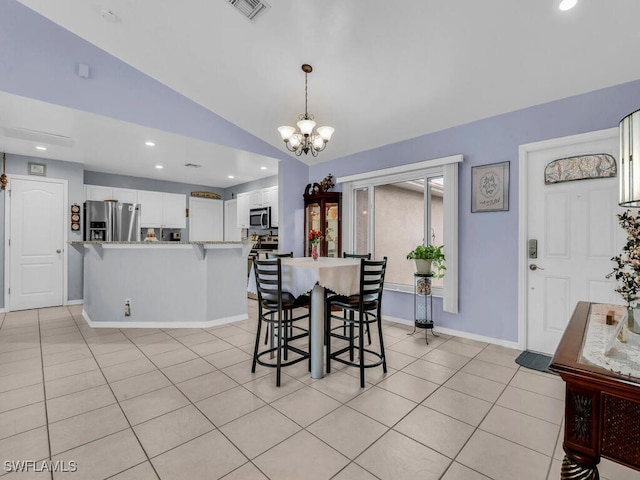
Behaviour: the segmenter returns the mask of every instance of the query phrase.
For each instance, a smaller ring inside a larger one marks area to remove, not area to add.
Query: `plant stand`
[[[432,297],[432,281],[433,273],[421,274],[423,273],[414,273],[414,330],[409,335],[413,335],[418,327],[425,330],[425,340],[428,345],[428,330],[431,329],[433,336],[437,337],[433,330],[434,326],[433,318]]]

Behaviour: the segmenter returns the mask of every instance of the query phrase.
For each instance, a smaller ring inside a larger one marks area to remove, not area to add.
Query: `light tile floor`
[[[558,377],[521,368],[513,361],[520,352],[479,342],[442,335],[425,343],[423,330],[409,337],[410,328],[399,324],[384,324],[389,371],[385,376],[380,368],[368,370],[366,389],[360,389],[357,370],[334,362],[332,373],[317,381],[310,378],[305,361],[283,370],[282,387],[275,388],[274,370],[259,366],[255,375],[250,372],[257,305],[249,300],[249,320],[210,329],[90,329],[82,319],[80,305],[0,314],[0,475],[5,478],[89,479],[275,479],[397,480],[558,479],[560,474],[564,384]],[[7,473],[7,462],[26,460],[56,462],[68,469],[73,460],[78,472]],[[601,478],[611,480],[639,480],[639,473],[605,460],[600,465]]]

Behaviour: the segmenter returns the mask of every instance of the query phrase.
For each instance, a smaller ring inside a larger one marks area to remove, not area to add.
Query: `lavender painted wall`
[[[310,179],[316,181],[330,172],[337,177],[463,153],[464,159],[459,172],[459,315],[443,313],[441,300],[435,300],[435,319],[437,324],[453,329],[512,342],[518,341],[518,147],[522,144],[615,127],[622,117],[640,107],[640,80],[474,122],[310,167]],[[470,182],[472,166],[510,160],[510,208],[509,212],[470,213]],[[385,314],[405,319],[413,319],[412,295],[388,291],[383,302]]]
[[[0,5],[0,90],[7,92],[122,120],[276,158],[289,158],[286,154],[160,83],[36,13],[14,0],[1,0]],[[83,79],[74,73],[79,62],[89,65],[92,73],[90,79]]]

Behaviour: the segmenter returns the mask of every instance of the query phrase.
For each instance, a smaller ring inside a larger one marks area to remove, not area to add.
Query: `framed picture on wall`
[[[472,167],[471,190],[471,194],[472,204],[471,209],[472,213],[481,212],[504,211],[509,211],[509,173],[510,161],[504,162]]]
[[[33,175],[46,176],[46,165],[44,164],[36,163],[32,162],[28,162],[28,173],[29,175]]]

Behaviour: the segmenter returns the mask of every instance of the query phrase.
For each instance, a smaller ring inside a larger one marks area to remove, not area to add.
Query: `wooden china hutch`
[[[310,230],[319,230],[325,238],[319,244],[319,255],[322,257],[342,257],[341,242],[341,192],[323,191],[319,183],[307,184],[304,194],[305,215],[304,256],[311,256],[311,244],[308,238],[308,234]]]

